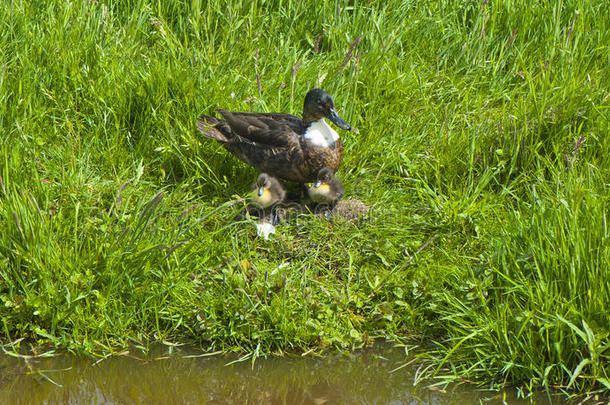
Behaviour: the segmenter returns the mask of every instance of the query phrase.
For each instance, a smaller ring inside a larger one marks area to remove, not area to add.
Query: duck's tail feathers
[[[226,136],[230,133],[230,129],[224,120],[219,119],[211,116],[201,115],[197,120],[197,128],[205,137],[209,138],[214,139],[220,142],[227,143],[231,141],[230,137]]]

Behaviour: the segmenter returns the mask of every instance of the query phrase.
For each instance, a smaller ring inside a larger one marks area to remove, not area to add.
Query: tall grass
[[[153,341],[200,343],[204,348],[249,351],[257,355],[295,351],[359,348],[378,337],[427,342],[421,355],[439,384],[466,378],[488,385],[513,384],[525,389],[560,388],[569,393],[610,390],[608,306],[610,302],[608,230],[610,35],[610,6],[603,1],[533,2],[522,1],[360,2],[265,1],[115,2],[68,2],[12,2],[0,10],[0,305],[5,343],[13,342],[13,350],[40,350],[45,344],[85,353],[110,353],[129,344]],[[358,198],[372,206],[371,215],[359,222],[325,221],[307,216],[282,224],[271,242],[258,239],[249,220],[234,222],[255,171],[228,155],[219,145],[201,138],[195,128],[195,117],[219,107],[245,111],[283,111],[299,114],[305,92],[316,85],[332,93],[339,112],[357,131],[342,133],[346,154],[340,173],[350,198]]]

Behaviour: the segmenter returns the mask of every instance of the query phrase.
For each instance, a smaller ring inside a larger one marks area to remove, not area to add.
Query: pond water
[[[452,404],[551,404],[546,396],[540,396],[533,401],[517,399],[513,393],[478,392],[472,386],[462,387],[451,392],[441,392],[413,385],[416,369],[410,366],[394,370],[406,362],[404,350],[385,345],[348,356],[334,355],[322,358],[309,356],[257,359],[253,366],[251,361],[235,362],[236,357],[224,355],[201,357],[188,357],[193,351],[179,350],[168,356],[168,349],[157,349],[147,355],[134,352],[101,360],[64,355],[49,358],[23,359],[5,355],[0,355],[0,404],[261,404],[303,405],[344,404],[385,404],[389,405]],[[553,404],[565,403],[554,399]]]

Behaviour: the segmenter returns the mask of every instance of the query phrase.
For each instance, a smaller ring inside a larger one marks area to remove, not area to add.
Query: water
[[[405,363],[405,352],[387,345],[348,356],[331,356],[323,358],[305,357],[290,357],[258,359],[252,368],[251,360],[229,364],[237,357],[223,356],[185,358],[186,350],[170,355],[160,349],[146,356],[139,354],[128,354],[101,360],[66,355],[26,360],[0,355],[0,404],[206,404],[210,405],[229,404],[262,404],[303,405],[362,404],[413,405],[433,404],[466,405],[481,403],[492,404],[527,404],[531,403],[508,394],[504,403],[502,393],[479,392],[470,387],[444,393],[413,385],[415,369],[406,367],[390,372]],[[548,398],[541,396],[534,404],[549,404]]]

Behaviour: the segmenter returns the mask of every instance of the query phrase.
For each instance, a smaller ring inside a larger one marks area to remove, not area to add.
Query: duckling
[[[271,219],[271,224],[276,225],[278,221],[277,211],[275,206],[283,201],[286,195],[286,192],[283,186],[276,178],[265,173],[261,173],[252,187],[251,203],[254,207],[263,211],[262,214],[257,216],[264,218],[269,216],[265,214],[265,210],[270,209]]]
[[[252,187],[253,192],[251,201],[254,206],[265,209],[284,200],[286,192],[283,186],[276,178],[265,173],[261,173]]]
[[[338,177],[336,177],[331,169],[325,167],[320,169],[318,173],[316,182],[308,188],[308,193],[311,200],[319,204],[325,204],[329,206],[329,211],[330,215],[334,214],[335,207],[338,202],[344,195],[344,189],[342,184]]]

